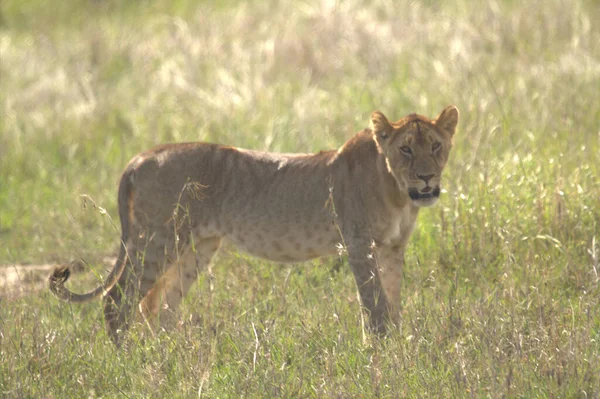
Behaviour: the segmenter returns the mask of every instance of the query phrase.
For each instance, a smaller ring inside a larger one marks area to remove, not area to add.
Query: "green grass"
[[[204,140],[263,150],[305,152],[337,147],[367,124],[369,113],[378,108],[394,119],[415,111],[433,117],[447,104],[456,104],[462,115],[445,178],[445,192],[438,206],[422,212],[409,246],[404,273],[401,325],[384,341],[364,334],[352,276],[346,263],[336,272],[336,259],[291,266],[262,262],[227,249],[215,261],[211,291],[206,275],[192,291],[182,309],[182,325],[175,331],[150,337],[141,325],[132,331],[133,345],[123,352],[114,348],[103,331],[101,305],[65,306],[45,291],[17,299],[0,296],[0,396],[9,397],[279,397],[600,397],[600,96],[600,10],[594,0],[504,1],[397,2],[352,0],[341,2],[218,2],[165,1],[132,3],[74,0],[65,2],[2,0],[0,10],[0,264],[84,259],[101,273],[101,257],[116,253],[119,235],[109,217],[116,219],[116,187],[121,172],[131,156],[160,142]],[[96,281],[90,274],[75,278],[70,287],[90,288]],[[108,216],[81,204],[84,193],[108,211]]]

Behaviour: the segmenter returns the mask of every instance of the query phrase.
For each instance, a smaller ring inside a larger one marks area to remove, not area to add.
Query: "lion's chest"
[[[403,245],[405,246],[415,226],[418,212],[418,209],[408,205],[395,211],[388,215],[382,215],[377,219],[378,225],[373,229],[379,232],[378,239],[375,241],[380,245]]]

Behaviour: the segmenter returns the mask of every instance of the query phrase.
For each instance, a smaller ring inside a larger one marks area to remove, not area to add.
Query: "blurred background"
[[[112,250],[117,233],[109,223],[103,227],[80,207],[79,195],[85,193],[116,217],[116,186],[120,173],[131,156],[156,144],[177,141],[209,141],[268,151],[309,152],[338,147],[350,136],[367,125],[369,114],[377,108],[394,120],[414,111],[433,118],[447,104],[456,104],[462,113],[448,180],[451,195],[463,189],[466,195],[487,195],[510,203],[554,200],[557,192],[597,209],[600,106],[600,27],[592,22],[600,18],[600,8],[594,1],[488,1],[475,4],[467,1],[218,1],[68,1],[64,2],[3,0],[0,6],[0,155],[1,263],[81,256],[82,252]]]

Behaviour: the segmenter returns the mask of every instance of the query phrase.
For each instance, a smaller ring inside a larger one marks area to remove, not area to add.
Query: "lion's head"
[[[389,172],[393,175],[400,188],[407,191],[414,204],[418,206],[431,206],[436,202],[440,194],[440,184],[441,174],[446,163],[452,146],[452,139],[458,122],[459,112],[455,106],[447,106],[434,121],[414,113],[396,122],[390,123],[383,113],[376,111],[371,115],[371,128],[379,150],[385,157]]]

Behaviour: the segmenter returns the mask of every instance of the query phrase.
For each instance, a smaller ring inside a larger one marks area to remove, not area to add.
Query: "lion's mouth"
[[[420,191],[415,188],[409,188],[409,194],[410,198],[414,201],[427,199],[438,198],[440,194],[440,190],[439,186],[431,189],[431,187],[427,187],[421,191]]]

